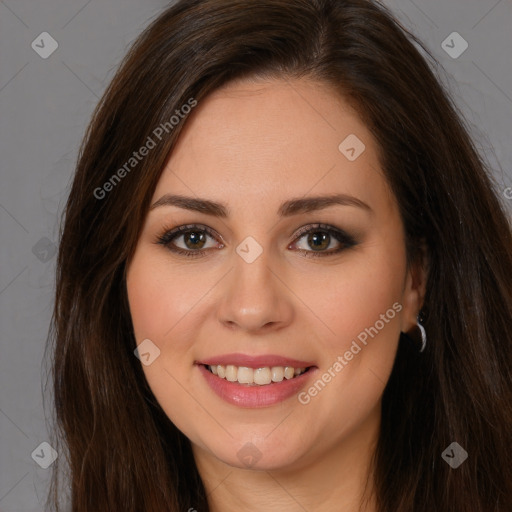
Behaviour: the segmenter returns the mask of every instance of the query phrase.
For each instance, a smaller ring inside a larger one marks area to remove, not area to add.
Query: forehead
[[[229,84],[203,99],[189,117],[175,148],[166,165],[154,194],[154,200],[168,192],[206,197],[233,205],[233,209],[246,209],[253,204],[262,203],[274,211],[287,198],[338,192],[355,195],[365,202],[371,202],[378,208],[391,208],[391,196],[378,161],[376,142],[353,108],[328,85],[302,80],[250,81]]]

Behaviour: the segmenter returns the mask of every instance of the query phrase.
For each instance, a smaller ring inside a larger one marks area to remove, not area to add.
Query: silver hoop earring
[[[421,323],[418,315],[417,323],[418,327],[420,330],[421,334],[422,346],[420,350],[420,352],[423,352],[426,346],[427,341],[427,337],[425,329]]]

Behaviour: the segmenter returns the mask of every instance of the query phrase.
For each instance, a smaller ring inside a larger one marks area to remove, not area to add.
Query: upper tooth
[[[257,384],[262,385],[270,384],[271,382],[271,372],[269,367],[263,367],[265,368],[261,368],[254,370],[254,377],[253,381]]]
[[[233,382],[237,380],[238,369],[236,366],[232,365],[226,365],[225,377],[228,381]]]
[[[238,382],[241,383],[250,384],[254,382],[254,373],[257,373],[251,368],[243,367],[239,367],[238,370]]]
[[[273,382],[280,382],[283,380],[284,376],[284,368],[282,367],[272,367],[272,377],[271,377]]]
[[[285,367],[284,372],[284,376],[286,379],[290,379],[294,377],[294,368],[292,367]]]
[[[247,367],[238,367],[234,365],[210,365],[210,369],[212,373],[231,382],[237,381],[242,384],[265,385],[275,382],[280,382],[286,379],[288,380],[303,373],[306,368],[298,368],[278,366],[272,367],[265,367],[254,369]]]

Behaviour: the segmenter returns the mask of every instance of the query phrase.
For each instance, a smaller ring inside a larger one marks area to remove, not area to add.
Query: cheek
[[[311,404],[317,418],[321,418],[332,426],[332,436],[344,435],[377,404],[391,373],[399,340],[403,277],[405,272],[405,257],[399,253],[386,255],[385,251],[376,251],[380,256],[357,261],[343,268],[332,277],[320,283],[311,299],[311,307],[321,320],[316,322],[320,327],[318,341],[321,346],[318,350],[322,355],[320,372],[317,378],[327,384],[316,381],[299,397],[303,405]],[[329,411],[330,419],[323,418],[322,411]]]
[[[153,258],[142,250],[135,255],[127,273],[127,289],[129,305],[136,338],[138,343],[145,338],[149,338],[162,345],[172,334],[174,328],[192,309],[194,305],[200,297],[200,290],[194,285],[196,281],[183,279],[178,269],[166,264],[165,258]]]
[[[402,290],[406,264],[404,251],[391,251],[386,244],[375,244],[372,251],[366,251],[364,258],[352,258],[346,266],[341,265],[335,276],[325,280],[316,290],[311,306],[321,319],[319,340],[321,344],[322,366],[319,379],[330,382],[324,387],[320,382],[306,390],[301,403],[316,403],[313,407],[321,411],[327,403],[334,424],[349,429],[357,423],[357,419],[363,416],[377,404],[391,373],[397,349],[400,332],[400,313],[402,309]],[[347,416],[347,410],[352,411],[351,415]],[[336,428],[332,435],[338,435]]]
[[[182,365],[172,365],[173,361],[182,359],[188,348],[186,336],[179,336],[179,331],[183,324],[183,320],[191,310],[195,301],[189,285],[184,283],[170,266],[161,261],[157,261],[143,250],[137,251],[128,269],[126,282],[129,306],[137,346],[148,338],[152,343],[145,342],[156,356],[150,364],[141,366],[150,386],[157,397],[163,393],[172,399],[175,391],[170,373],[181,382],[187,377],[186,370]]]
[[[377,327],[387,334],[398,333],[399,315],[400,306],[392,306],[396,303],[401,305],[403,280],[405,272],[405,257],[399,253],[394,254],[380,250],[375,250],[375,257],[354,257],[345,265],[340,265],[336,272],[329,271],[324,277],[317,274],[315,279],[303,281],[302,291],[297,293],[306,298],[305,302],[312,312],[324,339],[332,340],[328,344],[337,350],[342,349],[360,333],[379,322]],[[381,324],[381,315],[385,315],[385,328]],[[394,329],[389,329],[390,324]]]
[[[183,324],[182,320],[191,310],[199,292],[179,278],[179,273],[161,261],[157,261],[142,249],[135,254],[128,270],[126,281],[129,306],[137,345],[149,338],[156,348],[149,344],[152,354],[159,354],[147,365],[141,363],[143,371],[150,388],[170,419],[180,428],[180,418],[191,416],[199,412],[194,410],[194,404],[183,391],[189,384],[189,368],[175,362],[184,360],[183,356],[189,348],[186,341],[186,336],[179,337],[179,331]],[[176,418],[176,410],[181,411]]]

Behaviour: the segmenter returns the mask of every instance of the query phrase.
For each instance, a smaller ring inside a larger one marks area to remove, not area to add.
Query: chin
[[[277,443],[262,438],[259,442],[254,440],[234,440],[227,446],[224,442],[219,446],[209,446],[208,449],[215,457],[231,467],[242,469],[249,469],[258,471],[279,470],[296,467],[296,462],[300,459],[304,452],[304,443],[286,443],[281,439],[276,439]],[[233,450],[234,445],[238,448]]]

